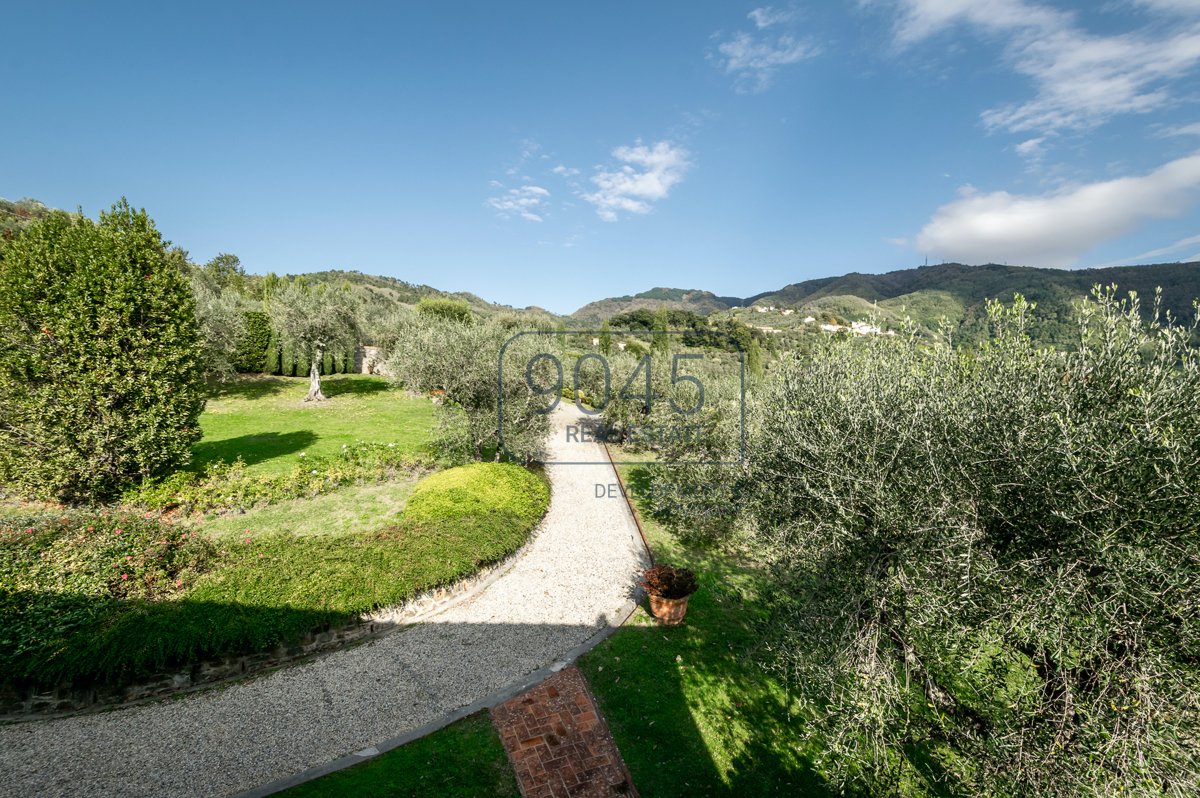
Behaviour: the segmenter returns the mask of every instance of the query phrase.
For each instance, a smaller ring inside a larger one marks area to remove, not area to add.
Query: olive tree
[[[747,472],[729,474],[757,551],[772,567],[781,600],[776,629],[777,665],[793,682],[808,712],[803,730],[826,752],[825,769],[842,782],[882,795],[923,783],[933,768],[953,792],[981,795],[1195,795],[1200,787],[1200,446],[1200,355],[1187,344],[1195,328],[1143,320],[1135,301],[1122,304],[1109,289],[1081,307],[1075,351],[1066,354],[1039,348],[1029,339],[1030,305],[992,306],[993,339],[976,353],[923,344],[915,335],[827,341],[809,360],[785,360],[754,398]]]
[[[359,334],[355,301],[351,292],[344,287],[337,287],[321,284],[310,286],[298,279],[288,283],[267,298],[266,302],[272,326],[278,333],[284,346],[292,347],[298,360],[309,363],[310,387],[304,401],[322,401],[326,399],[321,389],[321,367],[326,351],[350,348],[356,345]]]
[[[441,449],[453,459],[482,459],[489,451],[497,461],[505,450],[519,461],[528,462],[537,456],[550,429],[545,398],[535,394],[526,380],[525,366],[540,353],[537,344],[547,336],[515,336],[511,329],[492,321],[472,325],[418,313],[410,318],[395,332],[387,362],[389,371],[411,389],[440,396]],[[542,374],[540,385],[549,381]],[[505,355],[502,363],[500,356],[503,347]]]
[[[53,213],[31,225],[6,246],[0,259],[0,477],[6,489],[25,495],[71,502],[109,500],[137,481],[168,473],[189,461],[191,445],[201,437],[198,419],[205,402],[203,347],[183,258],[169,250],[145,210],[134,210],[123,200],[94,222],[86,217]]]

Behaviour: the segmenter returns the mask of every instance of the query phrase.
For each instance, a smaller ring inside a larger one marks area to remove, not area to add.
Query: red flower
[[[244,542],[248,544],[251,543],[251,538],[246,538]]]
[[[115,534],[119,535],[122,534],[122,530],[118,528],[118,529],[115,530]]]
[[[121,576],[122,580],[127,580],[128,578],[128,574],[123,573]]]
[[[26,532],[31,534],[33,531],[33,529],[32,528],[28,528],[26,531]]]

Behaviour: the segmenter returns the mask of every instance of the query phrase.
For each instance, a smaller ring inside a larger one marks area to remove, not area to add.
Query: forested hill
[[[1122,297],[1136,291],[1148,313],[1157,287],[1163,290],[1163,308],[1181,320],[1193,318],[1193,301],[1200,297],[1200,262],[1193,262],[1074,270],[1035,268],[992,264],[973,266],[951,263],[878,274],[855,274],[810,280],[746,298],[746,304],[792,307],[811,315],[856,320],[875,314],[893,323],[907,316],[930,330],[937,330],[944,319],[961,342],[980,341],[986,334],[986,302],[991,299],[1010,301],[1017,292],[1037,303],[1035,337],[1045,343],[1064,344],[1074,338],[1074,302],[1089,294],[1094,285],[1116,285]]]
[[[739,297],[721,297],[707,291],[691,289],[655,288],[638,294],[607,298],[592,302],[580,308],[570,315],[582,321],[596,322],[623,313],[645,309],[665,308],[671,310],[687,310],[703,316],[738,306],[743,302]]]

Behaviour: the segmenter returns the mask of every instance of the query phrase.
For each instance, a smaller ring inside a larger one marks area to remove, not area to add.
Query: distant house
[[[820,329],[826,332],[835,333],[847,330],[847,328],[841,325],[828,323],[824,323],[820,325]]]
[[[795,312],[794,309],[788,308],[786,308],[781,311],[782,315],[787,316],[792,314]]]
[[[811,316],[806,316],[803,320],[803,324],[810,324],[815,323],[816,319],[810,315]]]
[[[619,350],[624,351],[626,347],[626,343],[622,341],[616,343]]]
[[[592,337],[591,342],[591,343],[593,347],[598,346],[600,341],[598,337]]]
[[[383,362],[379,346],[360,345],[356,348],[354,368],[355,373],[366,374],[383,374]]]

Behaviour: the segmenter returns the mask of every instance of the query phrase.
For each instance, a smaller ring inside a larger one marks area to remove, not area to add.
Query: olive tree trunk
[[[324,354],[323,347],[314,348],[312,360],[310,366],[310,388],[304,400],[305,402],[314,401],[325,401],[326,399],[321,389],[320,369]]]

